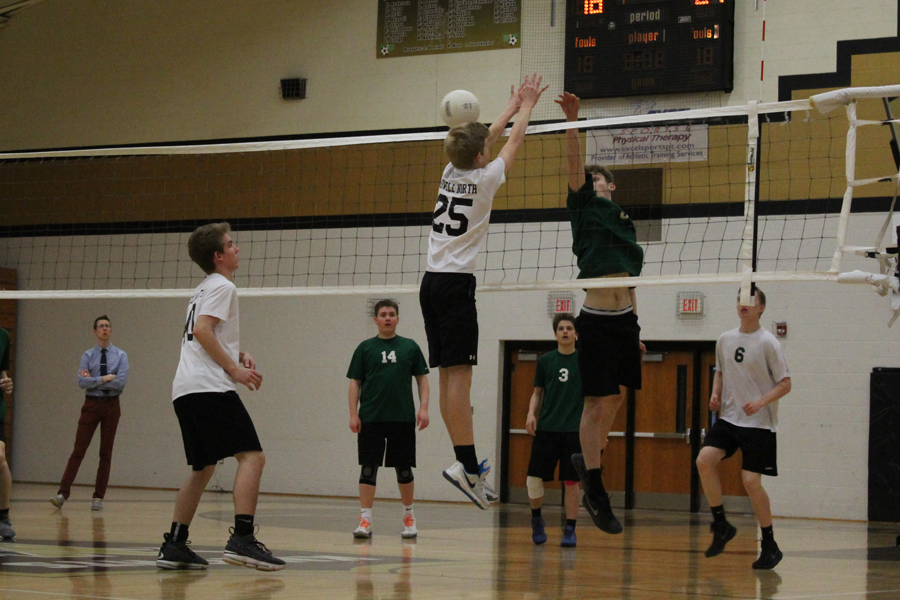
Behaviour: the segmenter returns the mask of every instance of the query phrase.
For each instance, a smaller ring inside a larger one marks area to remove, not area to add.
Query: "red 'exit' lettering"
[[[682,307],[683,312],[696,312],[699,307],[699,299],[684,299],[683,302],[683,309]]]
[[[572,300],[568,299],[557,299],[555,302],[555,313],[563,313],[565,312],[570,313],[572,312],[571,306]]]

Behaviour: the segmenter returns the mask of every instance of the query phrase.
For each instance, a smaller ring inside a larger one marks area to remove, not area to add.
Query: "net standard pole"
[[[757,217],[756,203],[758,199],[758,181],[759,151],[758,144],[760,130],[759,126],[758,101],[750,101],[747,107],[748,124],[747,137],[748,149],[745,174],[745,206],[744,215],[745,221],[740,254],[742,279],[740,294],[740,300],[742,304],[749,305],[753,287],[752,276],[756,269],[757,239],[756,233]]]
[[[752,250],[751,267],[754,273],[758,271],[758,244],[760,191],[759,178],[761,159],[760,142],[762,130],[761,125],[757,117],[756,125],[757,129],[756,136],[756,154],[755,171],[754,200]],[[751,295],[755,294],[755,281],[751,281]]]

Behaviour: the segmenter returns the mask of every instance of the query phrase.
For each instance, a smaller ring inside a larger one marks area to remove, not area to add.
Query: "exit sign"
[[[553,318],[556,314],[565,313],[575,314],[575,300],[574,293],[566,291],[560,292],[549,292],[547,305],[548,317]]]
[[[704,307],[704,298],[702,292],[679,292],[677,295],[677,315],[681,317],[694,317],[703,315]]]
[[[554,313],[572,313],[572,309],[573,299],[555,299]]]

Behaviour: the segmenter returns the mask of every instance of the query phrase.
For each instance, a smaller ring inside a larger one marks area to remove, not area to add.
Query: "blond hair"
[[[475,167],[475,162],[478,154],[484,152],[484,144],[490,133],[488,127],[482,123],[474,122],[455,127],[450,130],[444,142],[444,149],[454,167],[461,169],[471,169]]]

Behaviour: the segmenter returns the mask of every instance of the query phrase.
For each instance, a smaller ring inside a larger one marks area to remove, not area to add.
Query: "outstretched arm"
[[[584,164],[581,155],[577,129],[568,129],[566,133],[567,145],[568,185],[571,190],[579,190],[585,181]],[[580,99],[576,96],[565,91],[555,102],[560,105],[569,123],[577,121],[580,108]]]
[[[497,157],[503,159],[506,170],[510,169],[518,151],[524,141],[525,134],[530,118],[532,110],[548,86],[541,87],[542,77],[536,74],[527,76],[518,93],[521,100],[521,105],[518,112],[518,117],[511,131],[509,139]]]
[[[511,95],[508,105],[497,119],[491,125],[489,129],[489,135],[485,143],[486,151],[489,151],[491,147],[499,138],[503,133],[508,123],[514,115],[518,113],[522,103],[520,95],[524,84],[517,91],[514,86],[511,86]]]

